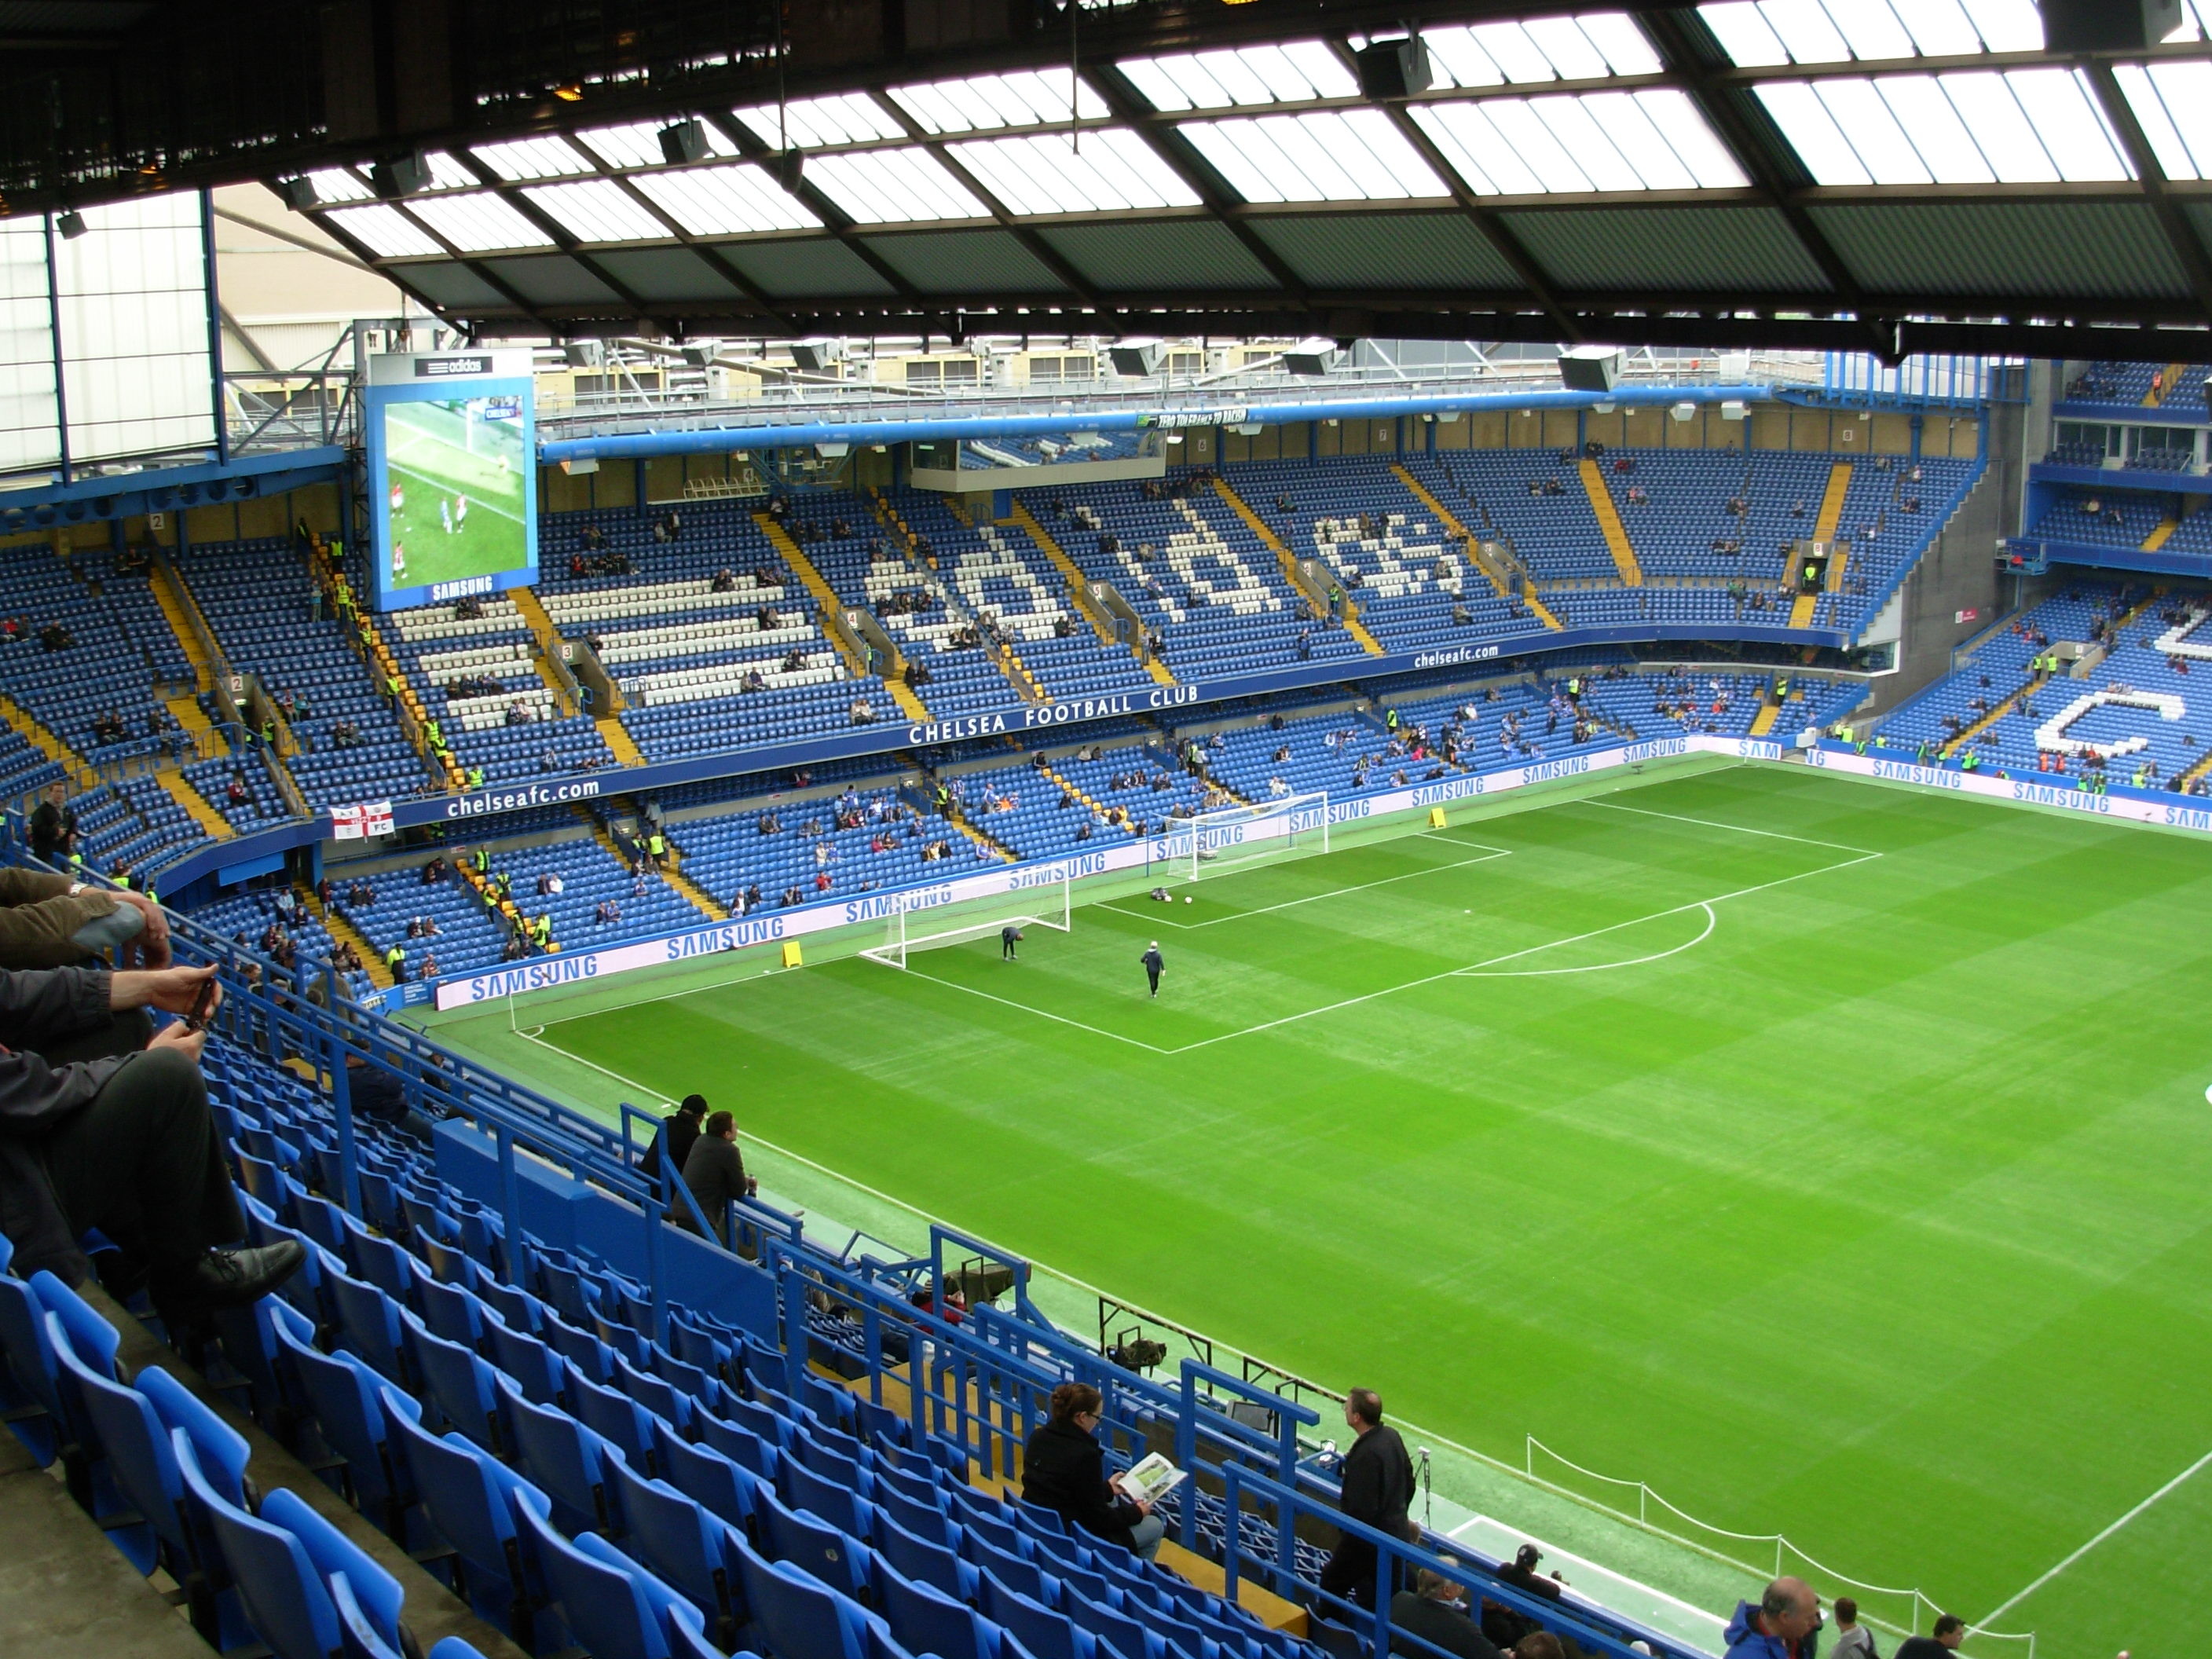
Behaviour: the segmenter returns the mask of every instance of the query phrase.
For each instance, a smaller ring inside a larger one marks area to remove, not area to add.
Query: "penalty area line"
[[[2212,1463],[2212,1450],[2149,1495],[1977,1622],[1976,1629],[1984,1629],[2055,1579]]]

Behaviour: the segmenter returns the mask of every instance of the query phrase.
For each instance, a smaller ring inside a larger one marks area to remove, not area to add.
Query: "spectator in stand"
[[[1857,1609],[1855,1599],[1839,1596],[1833,1604],[1838,1635],[1832,1659],[1881,1659],[1871,1632],[1857,1621]]]
[[[67,784],[58,781],[50,786],[44,799],[31,816],[29,830],[33,854],[49,864],[69,864],[76,862],[76,840],[78,826],[76,815],[69,802]]]
[[[680,1173],[706,1117],[708,1106],[703,1097],[695,1093],[685,1097],[675,1112],[663,1121],[663,1133],[647,1148],[640,1161],[641,1171],[648,1176],[657,1176],[660,1168],[662,1146],[665,1142],[669,1151],[669,1168]]]
[[[1541,1553],[1534,1544],[1522,1543],[1511,1561],[1499,1564],[1495,1576],[1500,1580],[1524,1591],[1555,1601],[1561,1599],[1563,1582],[1556,1572],[1547,1577],[1538,1575],[1535,1569],[1541,1559]]]
[[[1148,1562],[1156,1557],[1166,1528],[1146,1502],[1125,1497],[1105,1479],[1103,1451],[1094,1436],[1102,1419],[1103,1397],[1096,1387],[1071,1381],[1056,1386],[1050,1398],[1048,1420],[1030,1434],[1024,1447],[1022,1498],[1025,1502],[1054,1512],[1070,1525],[1104,1541],[1118,1545]]]
[[[143,1024],[114,1015],[149,1007],[187,1013],[215,973],[213,967],[133,973],[72,968],[0,975],[0,1230],[15,1243],[15,1272],[24,1277],[49,1269],[70,1285],[84,1284],[93,1269],[75,1241],[95,1227],[118,1248],[120,1260],[109,1272],[112,1288],[147,1285],[173,1335],[199,1328],[214,1309],[246,1305],[284,1281],[306,1258],[295,1239],[262,1248],[229,1248],[246,1232],[198,1065],[205,1036],[179,1021],[145,1038]]]
[[[1351,1390],[1344,1406],[1345,1421],[1355,1437],[1342,1462],[1340,1507],[1346,1517],[1401,1539],[1407,1535],[1414,1476],[1412,1462],[1397,1431],[1383,1424],[1382,1401],[1376,1391],[1362,1388]],[[1372,1604],[1378,1558],[1372,1543],[1343,1535],[1322,1571],[1319,1583],[1323,1591],[1362,1607]]]
[[[1966,1631],[1964,1622],[1959,1616],[1947,1613],[1937,1617],[1931,1636],[1913,1636],[1901,1643],[1896,1650],[1895,1659],[1950,1659],[1950,1656],[1963,1642]]]
[[[1461,1659],[1500,1659],[1500,1650],[1474,1623],[1462,1585],[1425,1566],[1417,1572],[1414,1589],[1399,1591],[1392,1599],[1389,1613],[1394,1630],[1392,1651],[1427,1659],[1428,1650],[1400,1638],[1401,1632]]]
[[[1814,1659],[1821,1619],[1817,1594],[1800,1578],[1787,1576],[1776,1578],[1766,1587],[1758,1605],[1742,1601],[1723,1632],[1728,1648],[1725,1659]]]
[[[757,1192],[757,1182],[747,1175],[736,1140],[732,1113],[717,1110],[706,1118],[703,1127],[689,1148],[683,1168],[683,1181],[718,1238],[727,1246],[732,1243],[727,1212],[727,1205]],[[679,1206],[681,1225],[696,1231],[688,1207]]]

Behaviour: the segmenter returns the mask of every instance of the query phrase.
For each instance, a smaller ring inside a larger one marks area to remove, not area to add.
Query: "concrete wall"
[[[1999,611],[2011,608],[2014,582],[1998,574],[1995,558],[1998,539],[2016,532],[2025,465],[2023,408],[2018,405],[1997,405],[1990,411],[1990,460],[1982,477],[1908,577],[1902,592],[1903,613],[1899,672],[1878,680],[1865,714],[1879,714],[1895,708],[1949,670],[1950,653],[1956,646],[1987,627]],[[1968,621],[1954,620],[1967,610],[1977,614]]]

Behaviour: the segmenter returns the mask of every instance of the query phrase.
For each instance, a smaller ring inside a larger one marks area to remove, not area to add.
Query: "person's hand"
[[[1152,1503],[1148,1499],[1139,1497],[1133,1497],[1129,1499],[1139,1510],[1141,1516],[1149,1516],[1152,1510]]]
[[[199,1062],[205,1042],[205,1032],[191,1029],[180,1021],[165,1025],[154,1034],[145,1052],[150,1053],[168,1049],[179,1050],[196,1065]]]
[[[135,942],[142,963],[148,969],[167,969],[171,960],[168,919],[161,908],[142,894],[127,889],[113,892],[113,896],[139,911],[144,921],[144,927]]]
[[[172,967],[158,970],[113,975],[111,981],[111,1006],[118,1008],[149,1006],[171,1013],[189,1014],[198,997],[202,988],[213,979],[216,970],[212,964],[198,968]],[[222,994],[219,986],[210,1010],[220,1006]]]

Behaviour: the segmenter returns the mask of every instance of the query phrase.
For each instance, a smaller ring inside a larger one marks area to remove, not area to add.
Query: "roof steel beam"
[[[801,176],[789,193],[819,220],[829,235],[842,242],[899,295],[920,299],[919,291],[902,274],[879,257],[855,231],[855,222],[836,203],[805,179],[802,162]],[[712,109],[706,117],[745,158],[762,163],[776,154],[732,114]]]
[[[2137,175],[2140,194],[2159,221],[2207,321],[2212,323],[2212,264],[2184,211],[2169,190],[2163,170],[2108,62],[2096,59],[2085,66],[2091,88]]]

